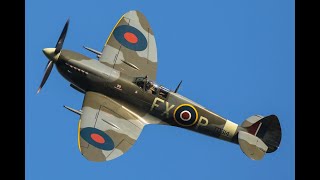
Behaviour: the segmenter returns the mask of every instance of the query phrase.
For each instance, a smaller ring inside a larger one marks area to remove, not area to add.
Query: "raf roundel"
[[[190,120],[192,116],[190,112],[186,110],[185,110],[181,112],[180,115],[180,119],[184,121],[189,121]]]
[[[98,129],[90,127],[86,127],[88,128],[85,128],[80,131],[80,136],[91,145],[95,147],[103,150],[107,150],[109,151],[114,149],[114,143],[111,137],[109,136],[104,132]]]
[[[183,104],[179,106],[175,109],[173,116],[174,119],[179,125],[184,126],[191,126],[195,124],[197,122],[198,118],[198,113],[196,109],[192,105],[188,104]]]
[[[136,35],[130,32],[126,32],[125,34],[124,32],[124,36],[125,40],[126,40],[132,44],[134,44],[138,42],[138,39]]]
[[[91,139],[100,144],[101,144],[105,143],[105,139],[101,136],[99,134],[93,133],[90,135]]]
[[[131,26],[127,25],[121,25],[117,27],[116,27],[114,31],[113,30],[113,35],[118,42],[122,45],[129,49],[136,51],[142,51],[146,49],[147,47],[147,40],[145,36],[137,29]]]

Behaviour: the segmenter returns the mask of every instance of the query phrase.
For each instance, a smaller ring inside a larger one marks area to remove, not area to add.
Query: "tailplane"
[[[265,153],[271,153],[277,150],[280,144],[281,140],[281,128],[280,123],[276,115],[271,115],[264,117],[259,115],[255,115],[250,117],[243,122],[241,126],[245,130],[240,130],[238,135],[238,139],[241,150],[251,159],[256,160],[262,159]]]

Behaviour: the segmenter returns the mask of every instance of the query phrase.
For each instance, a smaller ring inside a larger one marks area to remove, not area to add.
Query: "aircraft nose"
[[[55,50],[55,48],[45,48],[42,50],[45,55],[48,56],[53,55]]]
[[[44,54],[45,54],[48,59],[56,61],[58,59],[58,55],[57,57],[58,54],[55,54],[55,48],[45,48],[42,50]]]

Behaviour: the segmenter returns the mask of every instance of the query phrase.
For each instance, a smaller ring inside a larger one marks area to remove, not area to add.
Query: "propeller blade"
[[[51,61],[49,60],[44,70],[45,72],[47,70],[48,66]]]
[[[47,65],[44,76],[38,89],[37,94],[39,93],[45,83],[48,78],[50,74],[54,64],[53,61],[49,61],[49,63]]]
[[[64,41],[64,40],[66,36],[69,24],[69,19],[68,19],[62,31],[55,47],[56,48],[55,50],[55,54],[57,54],[61,51]]]

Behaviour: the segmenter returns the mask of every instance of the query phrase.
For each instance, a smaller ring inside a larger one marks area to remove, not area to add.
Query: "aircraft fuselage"
[[[62,50],[59,58],[56,63],[56,66],[60,74],[82,92],[91,91],[98,92],[122,102],[129,108],[134,108],[140,112],[139,114],[142,118],[146,118],[150,117],[160,119],[163,124],[169,124],[173,126],[181,127],[187,129],[217,138],[235,143],[239,143],[237,137],[239,130],[246,131],[245,129],[230,121],[210,111],[198,104],[188,99],[161,86],[152,92],[146,90],[135,82],[135,77],[130,77],[94,59],[89,58],[85,56],[75,52],[67,50]]]

